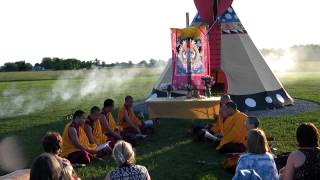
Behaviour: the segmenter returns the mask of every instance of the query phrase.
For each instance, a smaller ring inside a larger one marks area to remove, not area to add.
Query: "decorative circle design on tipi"
[[[276,97],[279,102],[284,103],[285,101],[283,97],[279,94],[276,94]]]
[[[229,7],[228,10],[229,13],[232,13],[233,12],[232,8]]]
[[[225,18],[228,19],[232,19],[232,15],[228,13],[226,15],[225,13]]]
[[[273,102],[271,97],[269,96],[268,95],[265,99],[266,102],[270,104]]]
[[[256,107],[256,101],[254,99],[250,98],[246,98],[245,100],[245,104],[249,107],[254,108],[252,107]]]

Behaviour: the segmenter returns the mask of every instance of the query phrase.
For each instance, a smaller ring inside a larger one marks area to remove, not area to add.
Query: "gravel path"
[[[317,111],[315,110],[320,110],[320,104],[313,102],[299,99],[295,99],[295,105],[293,106],[288,106],[283,108],[270,110],[257,111],[245,112],[250,116],[256,116],[260,117],[269,116],[276,116],[291,115],[299,113]],[[144,102],[139,102],[134,104],[134,109],[137,112],[142,112],[146,114],[148,113],[147,104]]]

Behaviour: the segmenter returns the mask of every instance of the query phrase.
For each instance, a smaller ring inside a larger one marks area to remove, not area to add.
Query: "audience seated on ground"
[[[247,115],[241,112],[237,109],[237,105],[233,102],[229,102],[227,103],[226,104],[226,117],[223,121],[223,127],[222,134],[223,136],[220,141],[219,144],[216,149],[220,152],[223,153],[238,153],[245,152],[246,149],[245,144],[245,139],[247,134],[247,130],[245,124],[246,118],[247,120]]]
[[[45,179],[55,180],[66,179],[61,176],[63,176],[62,169],[59,162],[55,156],[53,154],[49,153],[43,153],[35,159],[32,165],[30,173],[30,180],[43,180]]]
[[[107,139],[107,136],[104,134],[102,129],[101,126],[99,118],[100,118],[100,111],[99,107],[95,106],[91,108],[90,113],[88,116],[87,121],[86,119],[84,129],[85,131],[87,136],[90,143],[91,144],[96,144],[98,147],[98,145],[106,143]]]
[[[66,159],[59,156],[63,142],[62,138],[60,134],[56,132],[48,132],[44,137],[42,141],[42,145],[45,152],[50,154],[54,155],[60,164],[61,170],[62,168],[62,173],[63,177],[67,177],[67,179],[74,179],[74,180],[78,179],[76,174],[69,160]]]
[[[115,161],[119,166],[119,168],[117,168],[108,173],[105,179],[108,180],[120,180],[124,179],[141,180],[149,180],[151,179],[147,170],[146,167],[139,165],[135,165],[135,153],[132,148],[131,144],[128,143],[122,140],[116,143],[113,150],[113,157]]]
[[[288,158],[286,166],[280,170],[280,179],[285,180],[320,180],[320,160],[319,137],[319,132],[315,125],[311,123],[303,123],[297,128],[296,135],[297,140],[299,149],[295,151],[290,154]]]
[[[241,155],[236,168],[236,173],[232,180],[244,179],[245,174],[250,177],[255,177],[256,179],[269,180],[279,180],[278,172],[273,158],[273,155],[268,152],[270,148],[269,148],[266,136],[263,130],[259,129],[253,129],[248,132],[247,143],[247,153]],[[251,178],[246,178],[249,179]]]
[[[126,96],[124,105],[120,108],[118,115],[118,121],[123,130],[123,135],[126,137],[130,136],[135,135],[143,136],[143,134],[149,134],[153,132],[153,125],[148,126],[144,124],[143,120],[139,119],[134,113],[132,106],[133,106],[133,97],[129,96]]]
[[[104,106],[101,113],[100,118],[100,124],[101,122],[103,132],[105,133],[108,139],[109,142],[110,140],[110,147],[113,147],[116,142],[121,139],[122,139],[121,132],[121,127],[118,126],[112,115],[112,112],[114,108],[114,101],[111,99],[106,99],[104,102]]]
[[[66,158],[73,164],[89,164],[93,157],[94,157],[94,153],[100,156],[105,155],[105,153],[109,147],[107,145],[106,147],[101,149],[97,149],[97,145],[95,144],[90,144],[90,143],[87,137],[83,128],[83,127],[85,123],[85,119],[84,112],[80,110],[79,110],[74,113],[74,114],[72,118],[72,121],[67,124],[64,129],[63,136],[62,134],[63,142],[62,151],[61,155]]]

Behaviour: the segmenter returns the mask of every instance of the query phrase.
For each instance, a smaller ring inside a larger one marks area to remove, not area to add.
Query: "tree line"
[[[0,71],[6,72],[21,71],[30,71],[35,70],[33,71],[50,70],[71,70],[88,69],[92,69],[93,67],[100,68],[108,68],[119,67],[123,68],[140,67],[156,67],[164,65],[166,62],[162,60],[159,60],[151,59],[147,61],[143,60],[136,64],[131,61],[127,62],[123,62],[119,63],[119,62],[108,64],[103,61],[97,59],[90,61],[82,61],[74,58],[68,59],[56,58],[44,57],[41,62],[42,63],[37,63],[34,65],[30,64],[25,61],[9,62],[5,63],[4,65],[0,67]]]
[[[83,61],[76,59],[66,59],[46,57],[42,59],[41,63],[37,63],[33,65],[25,61],[9,62],[0,67],[0,71],[6,71],[4,72],[14,71],[51,70],[67,70],[90,69],[94,67],[103,68],[124,67],[122,68],[139,67],[155,67],[164,65],[166,62],[162,60],[149,59],[149,61],[143,60],[135,64],[131,61],[125,62],[108,64],[103,61],[97,59],[90,61]],[[287,49],[262,49],[261,51],[264,56],[272,55],[275,59],[279,59],[287,54],[288,52],[293,54],[292,60],[294,60],[297,62],[320,62],[320,45],[312,45],[299,45],[293,46]]]

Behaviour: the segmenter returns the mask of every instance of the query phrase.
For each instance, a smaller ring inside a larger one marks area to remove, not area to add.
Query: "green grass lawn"
[[[220,163],[224,157],[216,153],[212,145],[208,143],[200,144],[194,143],[188,133],[188,129],[192,126],[192,121],[182,120],[164,119],[154,136],[148,138],[135,147],[137,155],[137,163],[147,166],[149,172],[153,179],[229,179],[233,176],[228,174],[221,168]],[[41,138],[48,130],[62,132],[65,123],[64,116],[78,109],[88,110],[91,106],[96,105],[101,106],[105,98],[113,98],[116,102],[116,107],[123,103],[123,97],[129,94],[133,95],[136,100],[142,100],[147,96],[158,77],[161,70],[155,70],[153,69],[136,73],[133,79],[125,79],[125,81],[117,86],[112,82],[95,92],[82,97],[72,98],[65,101],[58,99],[52,100],[43,107],[39,107],[31,113],[27,115],[21,115],[17,117],[4,116],[0,117],[0,139],[9,136],[14,136],[20,141],[29,168],[33,158],[43,151],[40,145]],[[0,100],[1,104],[13,102],[11,99],[18,95],[25,94],[32,97],[23,102],[23,107],[16,113],[24,112],[31,102],[45,101],[48,97],[52,96],[51,87],[59,82],[67,82],[66,90],[71,87],[76,90],[81,88],[85,80],[83,79],[90,71],[80,75],[75,78],[71,76],[68,80],[59,78],[64,72],[40,72],[18,73],[0,73]],[[267,135],[274,137],[275,141],[271,142],[272,146],[276,147],[281,151],[290,151],[294,149],[296,144],[295,139],[295,130],[300,122],[314,122],[320,128],[320,111],[316,111],[291,116],[271,117],[262,118],[262,128],[266,131]],[[280,79],[291,96],[304,99],[320,102],[320,73],[289,73],[279,75]],[[77,172],[82,179],[103,179],[107,172],[116,167],[116,165],[110,157],[106,157],[104,162],[95,161],[92,165],[84,168],[77,169]],[[106,79],[98,79],[97,82],[105,84],[115,79],[108,79],[110,70],[101,70],[101,73],[107,74]],[[116,70],[125,75],[127,71],[126,69]],[[13,106],[6,109],[8,113],[15,108]],[[201,164],[199,161],[207,161],[210,165]],[[7,93],[8,89],[17,91],[13,93]],[[3,170],[0,174],[4,174]]]

